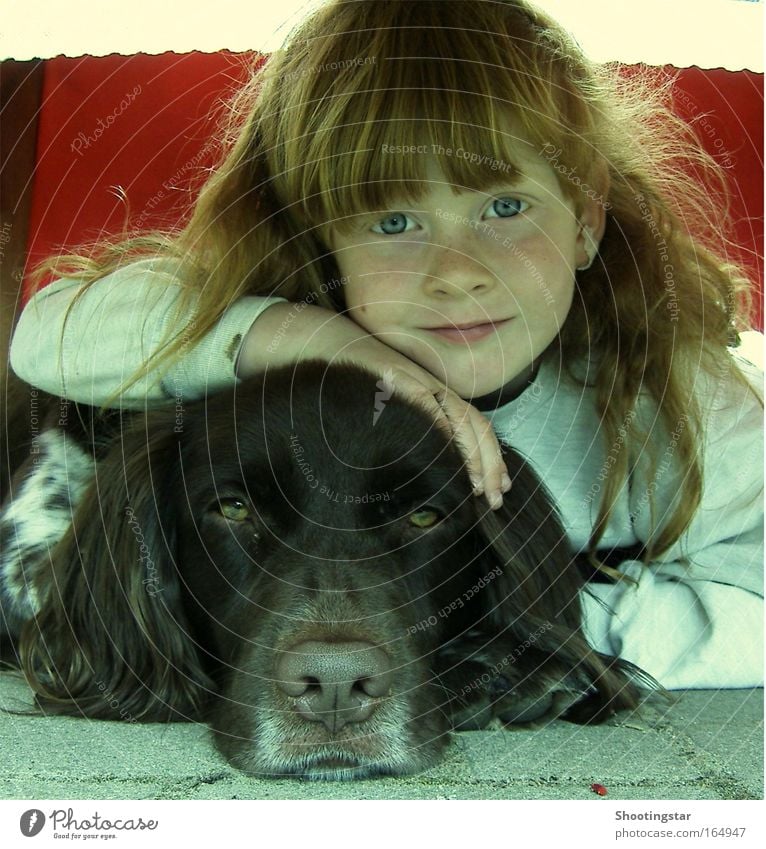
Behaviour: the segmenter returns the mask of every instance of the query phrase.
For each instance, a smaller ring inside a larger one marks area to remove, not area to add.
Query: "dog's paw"
[[[551,676],[548,671],[536,676],[532,673],[515,682],[504,675],[498,675],[492,682],[489,689],[489,697],[491,708],[491,715],[505,725],[531,724],[540,725],[565,716],[570,709],[584,698],[587,694],[576,680],[569,681],[575,676]]]
[[[590,689],[573,671],[563,668],[559,661],[535,649],[528,650],[521,656],[509,650],[497,639],[492,640],[474,632],[441,648],[439,655],[439,678],[447,694],[453,729],[458,730],[479,730],[494,725],[544,724],[554,719],[565,716],[570,709],[588,695]]]

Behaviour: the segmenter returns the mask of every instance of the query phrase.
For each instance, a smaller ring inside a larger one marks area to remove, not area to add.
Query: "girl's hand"
[[[481,412],[457,395],[419,365],[366,332],[350,319],[324,308],[302,304],[280,303],[267,308],[253,324],[242,345],[237,364],[237,373],[241,377],[272,367],[313,359],[356,363],[377,374],[403,395],[422,405],[455,437],[457,446],[463,455],[477,495],[484,493],[491,507],[497,510],[502,504],[502,493],[510,489],[511,484],[498,441],[490,423]]]

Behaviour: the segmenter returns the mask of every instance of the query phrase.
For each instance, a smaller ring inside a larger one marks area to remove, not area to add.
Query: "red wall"
[[[199,185],[212,161],[209,143],[212,131],[210,115],[247,76],[247,63],[255,61],[255,55],[169,53],[156,56],[144,55],[71,58],[61,57],[47,61],[37,143],[37,161],[28,244],[29,266],[61,249],[122,232],[128,218],[131,226],[148,228],[176,225],[190,207],[195,183]]]

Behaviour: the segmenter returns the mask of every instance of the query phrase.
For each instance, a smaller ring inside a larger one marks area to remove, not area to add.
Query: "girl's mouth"
[[[435,334],[448,341],[458,344],[470,344],[474,342],[479,341],[489,336],[497,330],[508,324],[513,319],[506,319],[493,322],[489,322],[478,324],[459,326],[428,328],[423,328],[430,333]]]

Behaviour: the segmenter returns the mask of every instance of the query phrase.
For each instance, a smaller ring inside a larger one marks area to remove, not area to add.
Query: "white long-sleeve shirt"
[[[25,306],[14,333],[10,353],[11,366],[19,377],[46,391],[75,401],[100,407],[148,360],[172,332],[194,324],[194,310],[182,315],[178,310],[182,287],[177,277],[179,263],[161,259],[138,261],[99,280],[75,303],[69,321],[66,316],[82,284],[76,278],[59,279],[37,292]],[[183,356],[171,365],[151,372],[120,395],[121,406],[133,409],[155,406],[180,397],[190,401],[235,384],[234,368],[244,334],[264,309],[284,298],[244,297],[232,304],[213,329],[198,344],[183,351]]]
[[[618,569],[636,582],[593,583],[582,597],[586,635],[595,649],[633,661],[669,689],[760,686],[763,679],[763,410],[753,393],[729,381],[716,385],[710,378],[700,375],[698,396],[706,419],[702,455],[704,475],[702,501],[688,529],[668,551],[648,566],[628,559]],[[569,539],[575,551],[586,551],[599,505],[599,483],[613,447],[605,445],[593,399],[593,389],[576,385],[549,364],[542,366],[535,382],[522,395],[489,416],[499,436],[527,456],[557,503]],[[650,493],[653,499],[655,516],[665,516],[680,491],[678,473],[672,461],[678,430],[686,424],[681,421],[661,448],[655,480],[646,480],[646,463],[640,464],[621,492],[599,545],[603,549],[640,547],[648,541],[651,532]],[[742,359],[737,363],[760,393],[763,375]],[[652,404],[644,398],[645,409],[636,414],[651,412]]]
[[[667,688],[757,686],[763,684],[763,410],[755,396],[731,382],[717,383],[700,375],[695,391],[707,419],[703,444],[704,487],[701,504],[689,528],[672,548],[648,566],[628,559],[618,567],[635,582],[592,583],[582,597],[586,635],[595,649],[633,661]],[[176,305],[180,289],[172,263],[141,261],[103,278],[79,300],[65,326],[64,317],[79,287],[77,280],[59,280],[39,292],[23,310],[11,347],[11,365],[20,377],[47,391],[89,404],[102,404],[142,364],[165,336],[169,321],[179,328],[194,318],[177,314]],[[599,503],[599,479],[610,462],[590,388],[576,385],[547,363],[524,393],[489,416],[499,436],[526,456],[555,499],[574,552],[586,549]],[[137,383],[122,398],[123,406],[140,408],[183,396],[190,400],[234,384],[237,346],[260,313],[281,298],[245,297],[231,306],[211,332],[176,364]],[[679,493],[671,432],[654,481],[647,480],[640,464],[622,491],[600,545],[606,548],[630,548],[646,543],[650,530],[650,494],[656,516],[662,516]],[[762,374],[743,360],[737,361],[753,386],[762,393]],[[651,415],[650,405],[635,414]]]

